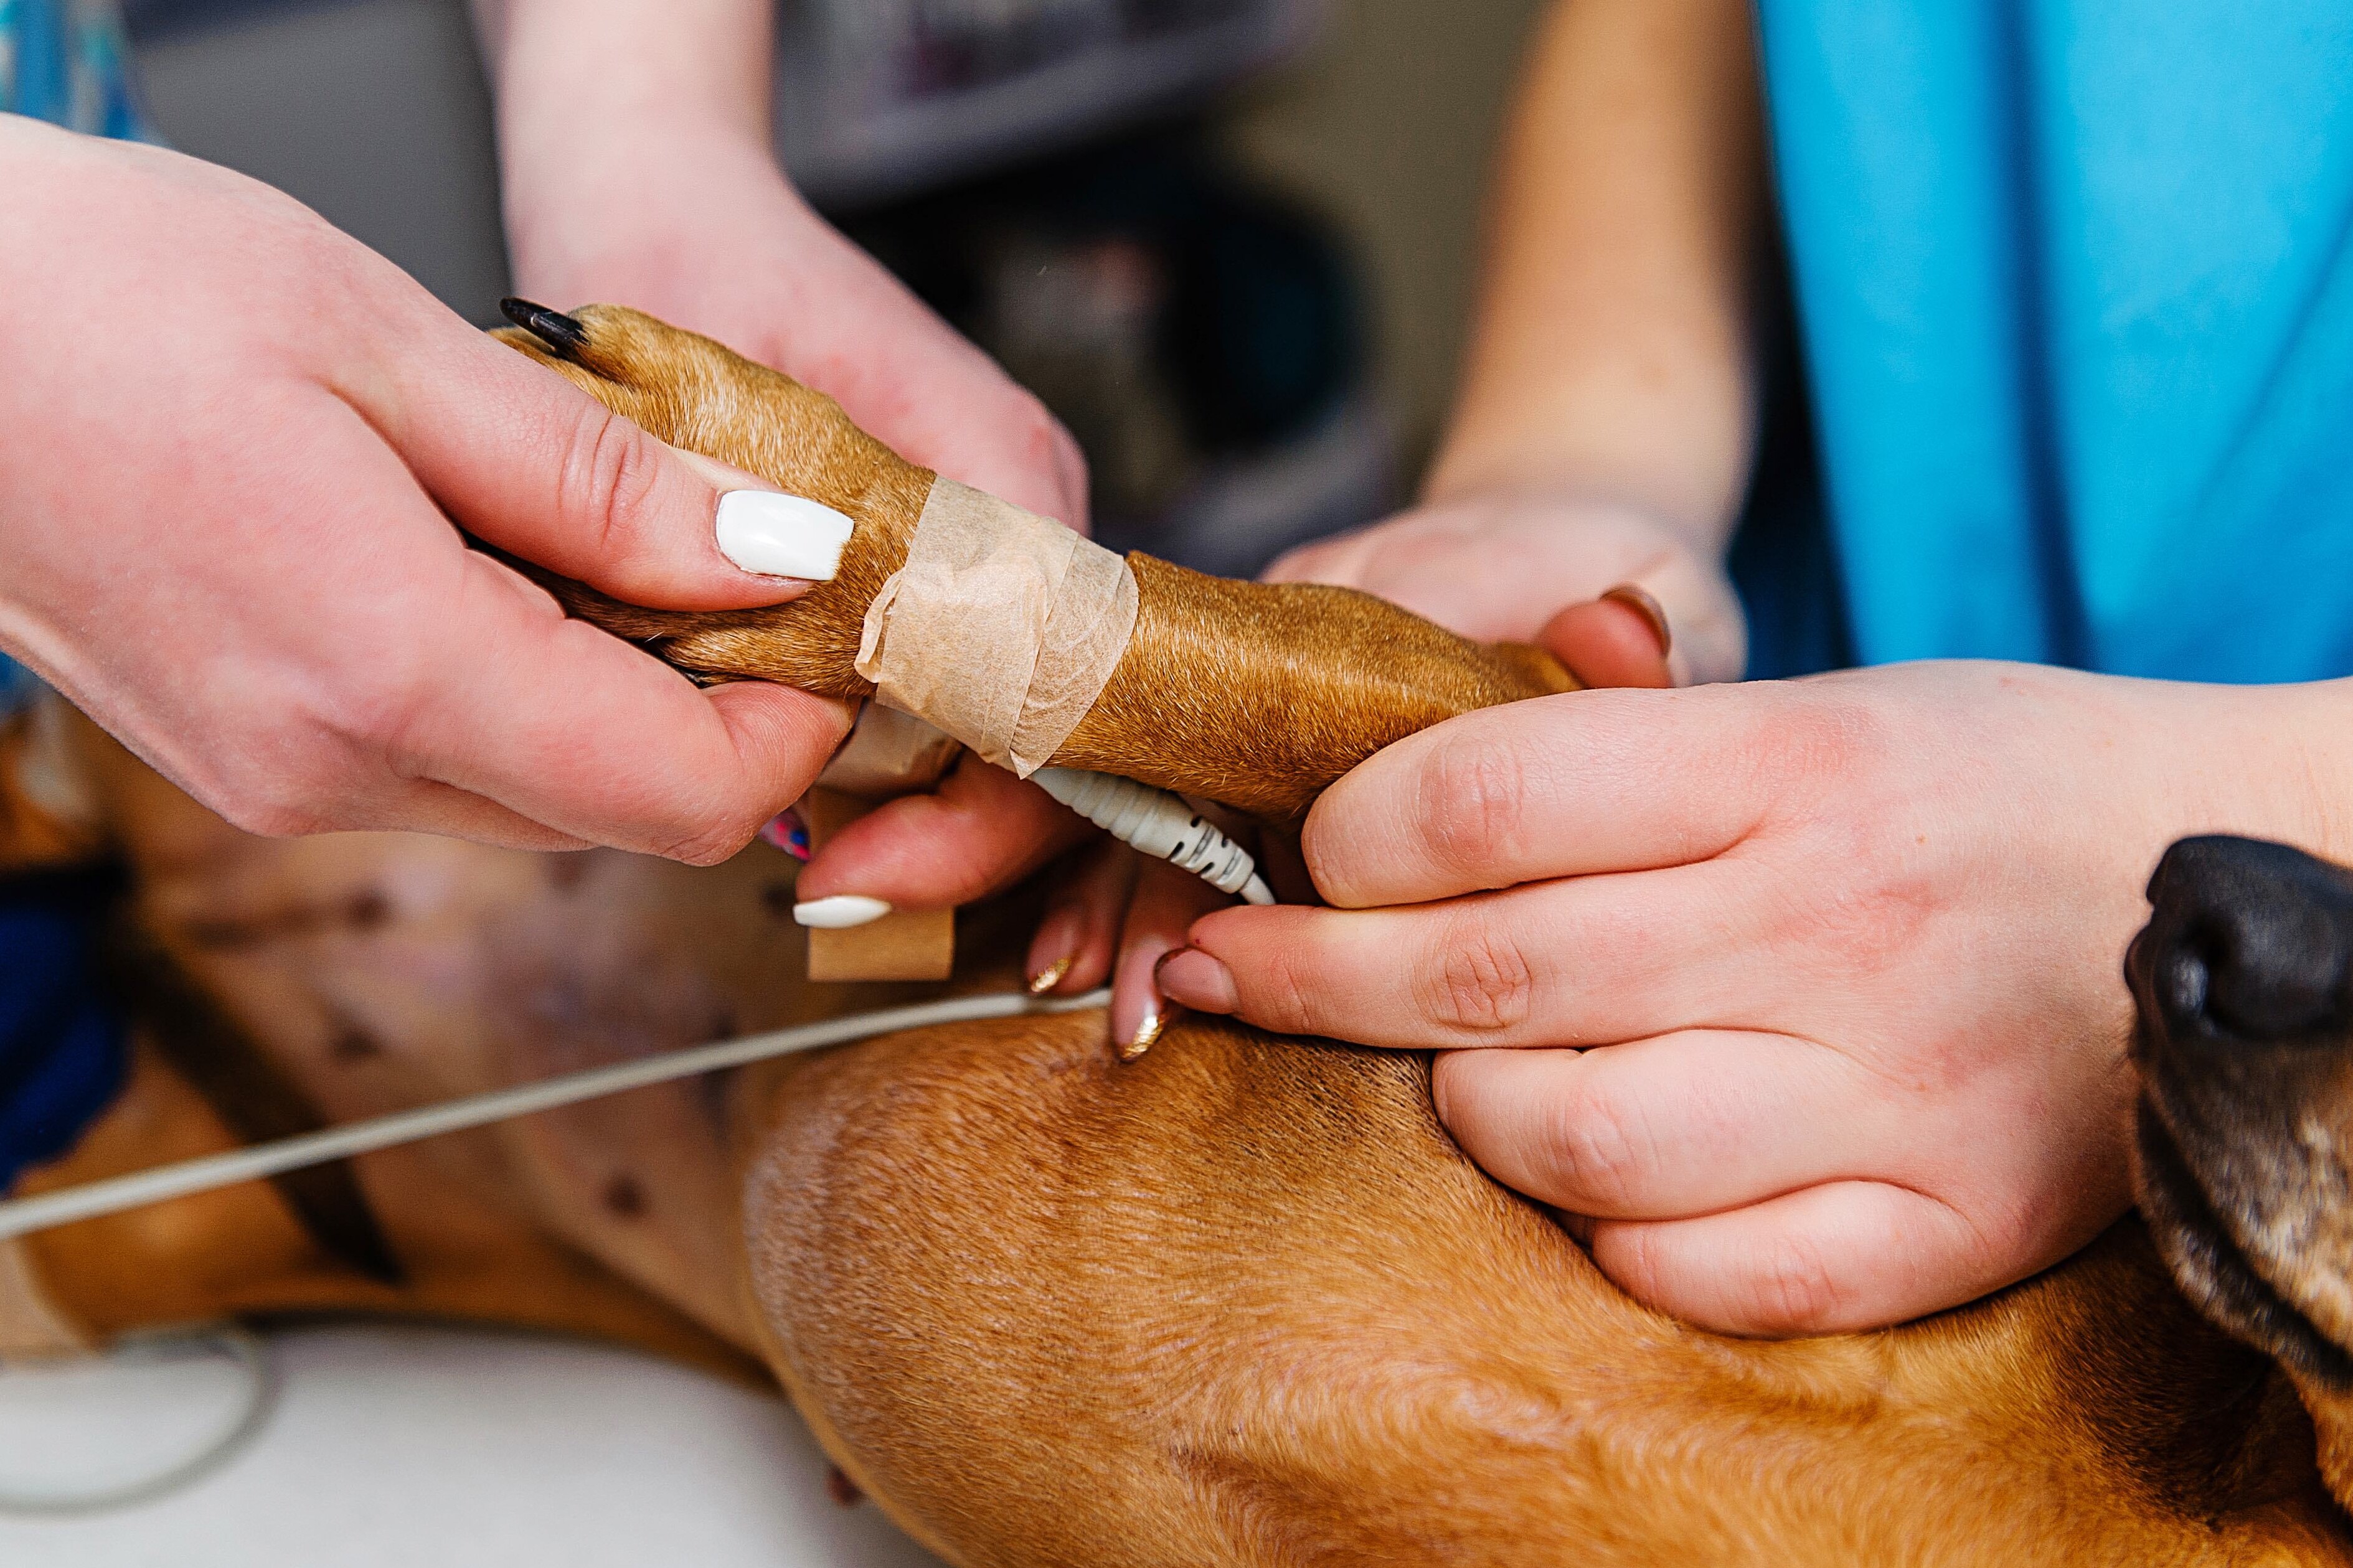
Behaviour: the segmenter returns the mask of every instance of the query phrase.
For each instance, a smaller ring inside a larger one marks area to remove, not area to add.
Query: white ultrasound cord
[[[1036,772],[1030,780],[1062,805],[1141,852],[1169,862],[1254,905],[1271,905],[1276,901],[1250,854],[1175,795],[1124,777],[1048,766]]]
[[[935,1025],[1091,1010],[1108,1005],[1110,993],[1104,989],[1074,998],[1034,998],[1018,993],[972,995],[877,1011],[601,1067],[246,1148],[0,1203],[0,1240],[461,1131],[711,1072],[874,1037]]]
[[[934,1025],[1077,1012],[1107,1006],[1111,994],[1101,990],[1076,998],[1036,998],[1021,994],[967,996],[878,1011],[615,1064],[40,1194],[0,1203],[0,1240],[635,1089],[822,1047]],[[259,1433],[275,1400],[276,1382],[263,1344],[249,1332],[233,1325],[183,1336],[135,1341],[104,1352],[111,1362],[136,1361],[167,1345],[209,1345],[238,1365],[246,1379],[242,1399],[221,1429],[153,1473],[80,1489],[24,1484],[0,1474],[0,1515],[92,1513],[151,1500],[209,1472]],[[40,1373],[0,1367],[0,1373],[37,1376]]]

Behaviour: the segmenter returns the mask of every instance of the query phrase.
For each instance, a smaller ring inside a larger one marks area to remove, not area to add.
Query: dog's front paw
[[[839,699],[863,699],[872,689],[854,669],[866,608],[902,561],[934,479],[859,428],[834,400],[710,340],[623,306],[590,305],[566,314],[520,300],[508,300],[510,325],[492,335],[582,387],[603,405],[674,447],[724,462],[788,493],[818,501],[849,517],[855,525],[835,576],[790,605],[744,612],[671,613],[623,604],[584,585],[515,563],[555,595],[571,614],[638,643],[702,681],[764,678]]]

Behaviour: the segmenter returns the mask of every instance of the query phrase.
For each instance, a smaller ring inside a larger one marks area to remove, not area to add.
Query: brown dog
[[[247,1188],[29,1238],[15,1271],[59,1333],[99,1333],[203,1311],[353,1304],[568,1326],[776,1372],[838,1461],[913,1532],[960,1564],[2353,1562],[2295,1396],[2268,1360],[2209,1326],[2175,1293],[2137,1225],[2122,1226],[2063,1268],[1963,1311],[1883,1333],[1769,1345],[1699,1335],[1627,1301],[1551,1220],[1485,1179],[1447,1140],[1430,1109],[1428,1062],[1185,1020],[1138,1066],[1115,1063],[1095,1016],[938,1028],[366,1159],[353,1180],[375,1247],[333,1195]],[[269,844],[237,834],[95,742],[84,774],[140,875],[140,923],[192,985],[167,987],[149,1037],[248,1037],[255,1068],[205,1098],[153,1043],[125,1099],[39,1186],[226,1143],[260,1079],[284,1108],[336,1120],[572,1066],[888,1000],[799,985],[787,861],[759,849],[708,872],[602,854],[547,858],[389,836]],[[1282,820],[1377,745],[1450,713],[1564,685],[1541,657],[1475,648],[1357,595],[1221,584],[1143,561],[1137,639],[1058,762],[1129,774]],[[831,405],[708,343],[623,311],[591,310],[536,353],[658,434],[840,508],[860,525],[839,580],[791,607],[732,616],[662,616],[565,591],[575,608],[703,676],[765,675],[845,697],[863,606],[903,550],[927,478],[849,428]],[[1023,910],[1010,903],[969,920],[963,984],[1008,986]]]
[[[2126,967],[2139,1012],[2134,1052],[2145,1081],[2139,1129],[2139,1194],[2162,1252],[2193,1301],[2288,1369],[2319,1429],[2321,1467],[2339,1499],[2353,1498],[2353,874],[2287,847],[2232,837],[2188,839],[2169,850],[2151,882],[2152,921],[2135,943]]]

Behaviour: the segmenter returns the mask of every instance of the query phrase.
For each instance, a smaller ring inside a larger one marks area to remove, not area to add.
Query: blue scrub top
[[[2353,674],[2353,3],[2325,0],[1758,0],[1759,39],[1779,190],[1822,468],[1828,549],[1817,554],[1814,607],[1843,592],[1846,646],[1857,662],[1982,656],[2202,680],[2258,683]],[[1755,607],[1761,668],[1805,662],[1788,650],[1807,607],[1786,597]]]
[[[120,1089],[128,1067],[121,1023],[102,1000],[92,955],[108,901],[106,878],[96,875],[0,878],[0,1192],[26,1167],[64,1153]],[[19,113],[111,137],[151,139],[131,88],[120,21],[110,0],[0,0],[0,112]],[[0,724],[5,724],[37,692],[30,676],[0,655]]]

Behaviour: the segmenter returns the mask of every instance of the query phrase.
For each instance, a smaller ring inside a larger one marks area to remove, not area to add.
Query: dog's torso
[[[1767,1344],[1695,1334],[1630,1302],[1550,1218],[1481,1175],[1434,1121],[1425,1058],[1268,1037],[1226,1023],[1186,1021],[1138,1065],[1118,1064],[1095,1015],[930,1029],[363,1159],[357,1176],[405,1277],[386,1285],[338,1264],[266,1189],[247,1188],[33,1238],[26,1245],[53,1304],[97,1332],[209,1311],[346,1306],[528,1322],[617,1337],[722,1367],[765,1359],[857,1482],[950,1560],[971,1563],[2211,1563],[2349,1560],[2285,1381],[2189,1311],[2130,1222],[2061,1268],[1975,1307],[1889,1333]],[[543,858],[394,835],[275,844],[235,833],[93,739],[114,806],[136,821],[147,921],[329,1121],[894,999],[896,992],[807,986],[789,920],[791,861],[761,850],[706,872],[609,853]],[[46,1185],[232,1141],[164,1061],[149,1059],[132,1092]],[[1008,983],[986,920],[970,928],[978,984]]]

